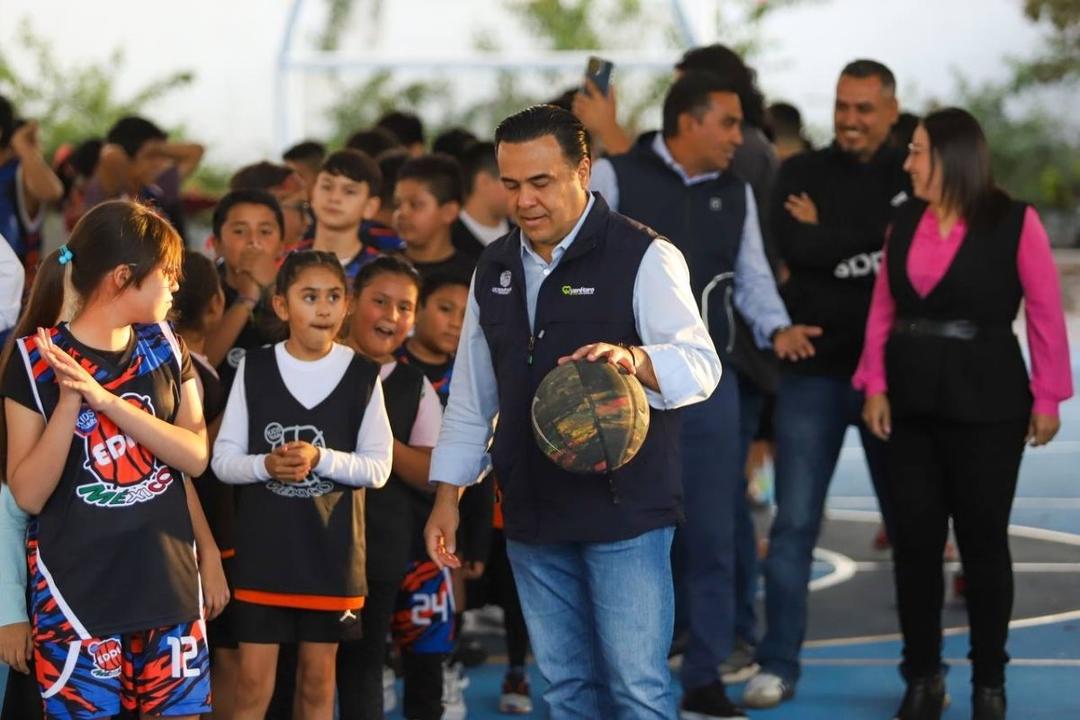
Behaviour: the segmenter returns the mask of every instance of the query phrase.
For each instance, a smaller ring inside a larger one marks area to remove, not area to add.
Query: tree
[[[23,116],[36,118],[41,126],[48,158],[63,143],[76,144],[90,138],[104,136],[111,125],[123,116],[137,113],[147,105],[192,82],[195,76],[189,71],[178,71],[152,81],[127,98],[116,98],[115,77],[123,68],[125,60],[122,50],[114,50],[106,62],[61,67],[47,41],[36,33],[25,18],[20,24],[21,45],[33,59],[30,72],[20,73],[0,50],[0,92],[9,98]]]
[[[1080,87],[1080,0],[1023,0],[1024,13],[1032,21],[1046,25],[1046,34],[1039,53],[1032,57],[1011,60],[1011,76],[1001,81],[972,86],[961,80],[958,95],[962,102],[980,121],[988,138],[997,181],[1012,194],[1033,203],[1042,211],[1056,217],[1063,228],[1071,223],[1073,228],[1059,231],[1068,237],[1054,238],[1060,243],[1080,241],[1076,218],[1066,219],[1080,206],[1080,142],[1076,137],[1075,117],[1045,107],[1046,102],[1075,98]]]

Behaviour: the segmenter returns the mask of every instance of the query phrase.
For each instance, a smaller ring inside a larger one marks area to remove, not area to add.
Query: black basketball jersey
[[[224,558],[230,558],[233,553],[233,544],[235,505],[234,495],[236,487],[221,482],[208,464],[205,473],[192,479],[215,541]],[[223,413],[226,402],[226,391],[217,373],[201,356],[192,354],[192,365],[198,376],[203,388],[204,417],[208,426]]]
[[[37,539],[37,563],[72,630],[81,638],[99,637],[188,622],[199,617],[199,584],[192,530],[181,473],[168,466],[118,428],[110,418],[84,405],[77,418],[68,455],[59,483],[31,528]],[[183,381],[193,376],[187,352],[165,323],[134,326],[130,346],[120,353],[99,352],[76,341],[65,323],[49,330],[53,343],[78,361],[106,389],[144,411],[172,424],[178,412]],[[35,336],[20,338],[4,379],[4,396],[41,413],[47,422],[59,401],[59,389],[51,367],[42,359]]]
[[[300,483],[283,483],[275,480],[236,487],[235,555],[233,569],[234,596],[244,602],[316,610],[355,610],[362,607],[366,591],[364,514],[365,490],[337,483],[312,473]],[[298,403],[283,381],[273,346],[248,351],[245,360],[244,379],[248,413],[248,453],[264,454],[288,442],[306,441],[317,447],[352,451],[356,446],[358,433],[378,375],[378,366],[356,354],[336,388],[311,410]]]
[[[367,499],[368,577],[375,579],[397,582],[402,578],[414,553],[415,537],[418,531],[415,506],[417,491],[410,488],[393,472],[386,485],[369,493]],[[415,367],[399,362],[383,382],[384,400],[393,435],[396,440],[407,444],[418,413],[425,374]]]

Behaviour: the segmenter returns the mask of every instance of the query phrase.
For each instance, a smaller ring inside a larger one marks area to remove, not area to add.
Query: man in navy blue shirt
[[[764,252],[753,192],[748,184],[727,171],[741,142],[742,109],[737,87],[710,73],[690,70],[672,85],[664,101],[662,132],[646,133],[628,153],[597,162],[591,185],[619,211],[654,228],[674,243],[687,257],[695,297],[722,360],[727,362],[733,353],[736,311],[747,321],[757,345],[794,360],[814,353],[810,338],[821,332],[818,328],[792,325],[778,292]],[[684,411],[681,442],[682,478],[687,510],[686,522],[676,538],[676,586],[689,636],[682,667],[683,711],[697,718],[745,718],[728,700],[718,669],[731,652],[735,639],[736,510],[748,515],[743,471],[746,450],[741,439],[737,374],[728,371],[711,398]],[[752,533],[748,520],[743,526]]]
[[[669,548],[681,510],[677,439],[679,408],[707,399],[720,379],[720,362],[691,295],[686,262],[675,246],[608,208],[604,199],[588,191],[591,166],[587,134],[572,113],[553,106],[534,106],[504,120],[495,134],[500,178],[509,193],[516,229],[483,250],[474,275],[440,440],[432,455],[430,478],[437,486],[436,502],[424,534],[430,556],[442,565],[458,565],[454,552],[460,488],[475,481],[486,464],[486,448],[496,413],[499,417],[490,456],[502,493],[507,548],[537,663],[548,685],[544,696],[554,717],[585,718],[635,717],[669,720],[676,713],[666,658],[673,626],[674,603]],[[620,469],[602,476],[569,475],[541,453],[532,436],[528,412],[535,389],[548,371],[571,358],[612,362],[638,375],[652,408],[649,432],[638,455]]]

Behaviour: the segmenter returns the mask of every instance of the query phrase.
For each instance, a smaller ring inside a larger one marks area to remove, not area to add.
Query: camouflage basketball
[[[631,461],[643,443],[649,427],[649,408],[643,388],[635,376],[622,374],[615,366],[605,362],[578,361],[555,367],[543,380],[534,395],[531,412],[533,431],[541,451],[564,470],[579,474],[611,472]]]

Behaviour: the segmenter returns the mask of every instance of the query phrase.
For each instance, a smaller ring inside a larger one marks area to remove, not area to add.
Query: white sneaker
[[[778,676],[767,672],[761,672],[749,680],[742,695],[742,704],[747,707],[758,709],[772,708],[794,696],[794,687]]]
[[[464,666],[460,663],[443,663],[443,709],[442,720],[466,720],[467,711],[463,692],[470,682],[464,673]]]
[[[396,677],[394,672],[391,668],[384,666],[382,682],[383,686],[383,699],[384,713],[391,713],[397,706]]]

